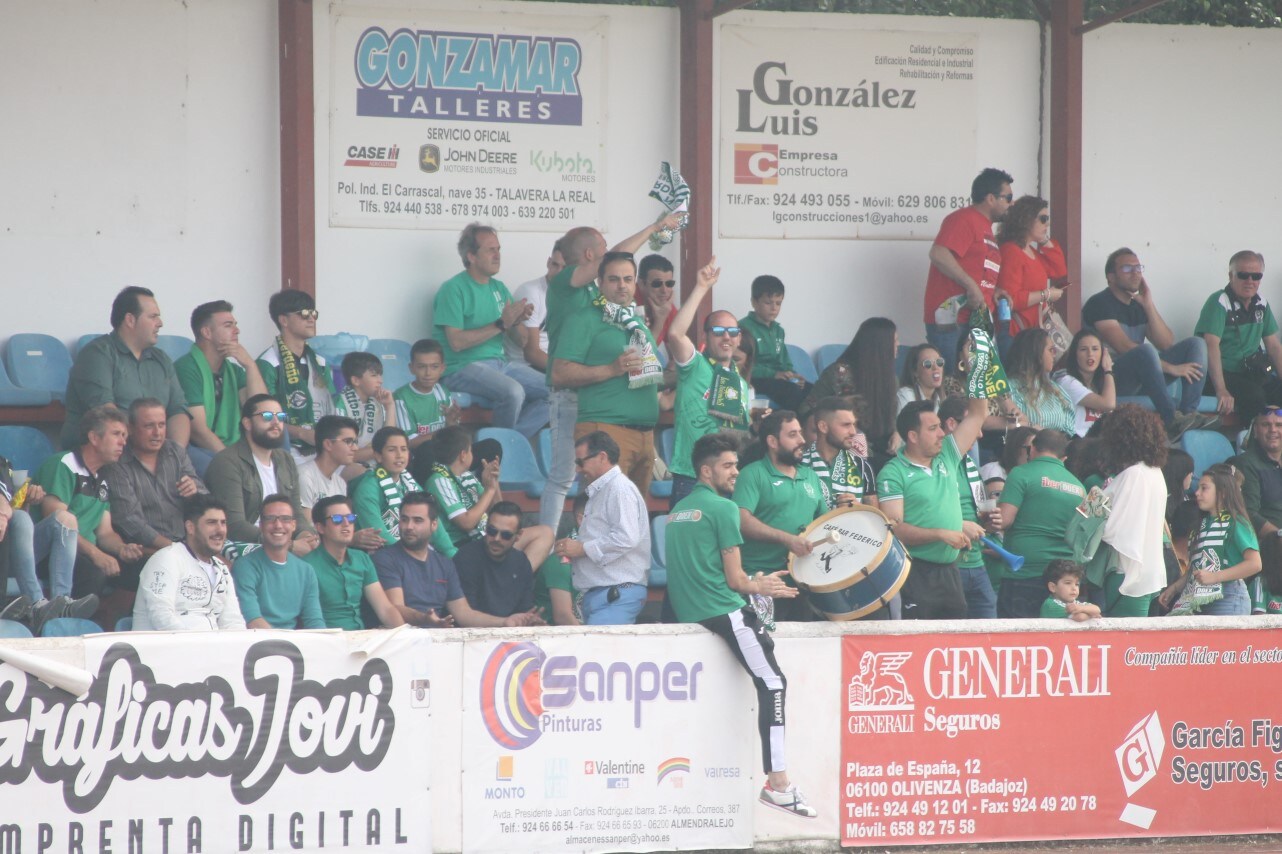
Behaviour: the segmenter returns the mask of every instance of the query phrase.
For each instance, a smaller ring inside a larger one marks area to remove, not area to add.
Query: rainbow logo
[[[489,734],[497,743],[510,750],[521,750],[530,746],[540,737],[539,716],[543,713],[541,671],[546,655],[536,644],[529,642],[509,642],[498,645],[486,661],[480,684],[480,707],[484,724]]]
[[[685,757],[672,757],[660,763],[658,768],[656,785],[661,785],[665,777],[675,772],[689,773],[690,769],[690,760]],[[674,783],[679,782],[674,780]]]

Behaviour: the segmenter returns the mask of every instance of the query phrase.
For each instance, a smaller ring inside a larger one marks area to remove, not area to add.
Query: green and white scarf
[[[642,318],[631,306],[620,306],[606,300],[602,307],[603,320],[621,329],[629,334],[629,345],[639,353],[642,360],[641,370],[628,373],[628,385],[631,390],[662,383],[663,371]]]
[[[278,397],[288,416],[288,424],[296,426],[307,426],[312,424],[315,416],[311,392],[300,370],[299,361],[285,343],[282,336],[276,336],[275,345],[280,362],[280,369],[278,379]],[[306,362],[311,354],[310,346],[304,345],[303,361]]]
[[[229,404],[220,410],[217,405],[216,386],[213,372],[203,352],[194,345],[189,353],[199,373],[201,382],[201,399],[205,414],[206,426],[226,445],[234,444],[240,437],[240,387],[237,372],[229,369],[225,358],[222,371],[223,379],[223,397]]]
[[[372,437],[378,428],[377,421],[377,411],[378,403],[372,395],[362,406],[358,395],[353,387],[349,386],[339,393],[348,416],[358,421],[358,436],[365,436]],[[361,442],[362,447],[369,442]]]
[[[1008,395],[1010,391],[1010,385],[991,338],[988,333],[976,327],[970,331],[972,346],[972,363],[967,378],[967,396],[972,399],[990,399]]]
[[[812,443],[804,449],[800,462],[814,470],[820,482],[824,498],[829,509],[835,508],[838,494],[853,494],[861,503],[868,487],[863,475],[864,469],[850,452],[844,449],[838,451],[831,466],[824,459],[817,449],[817,444]]]
[[[402,473],[399,478],[394,476],[380,465],[372,471],[383,494],[383,508],[382,519],[385,527],[393,538],[400,540],[399,523],[399,509],[406,494],[419,490],[419,486],[408,471]]]
[[[749,393],[746,381],[742,378],[733,362],[727,367],[710,358],[708,359],[713,371],[713,379],[707,396],[708,414],[713,417],[728,422],[727,426],[747,429],[750,422],[749,405]]]

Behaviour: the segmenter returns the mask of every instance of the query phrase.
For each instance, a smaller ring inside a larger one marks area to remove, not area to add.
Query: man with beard
[[[761,803],[799,816],[813,818],[818,814],[788,778],[785,759],[785,702],[786,680],[775,660],[773,640],[760,623],[753,607],[745,605],[744,596],[751,594],[787,600],[797,596],[799,592],[785,583],[786,569],[749,577],[742,567],[740,521],[744,513],[727,497],[738,490],[737,442],[725,434],[709,434],[695,441],[691,462],[698,478],[691,494],[673,509],[666,532],[666,561],[671,602],[680,623],[697,622],[724,639],[739,662],[751,674],[758,697],[758,724],[766,782],[760,794]],[[796,424],[795,416],[783,420]]]
[[[962,472],[960,461],[980,435],[987,410],[987,401],[979,397],[970,401],[966,416],[948,436],[931,401],[914,401],[906,405],[896,419],[896,430],[905,444],[880,471],[878,486],[880,509],[895,526],[894,534],[904,544],[913,560],[912,570],[901,590],[904,619],[964,619],[967,615],[967,604],[956,562],[962,550],[969,549],[984,533],[978,523],[964,519],[960,496]]]
[[[221,501],[207,495],[197,494],[185,501],[183,510],[185,538],[158,551],[148,560],[142,571],[134,607],[133,630],[154,630],[175,631],[245,629],[230,571],[220,556],[227,537],[227,512]]]
[[[719,278],[720,271],[713,258],[698,274],[696,285],[672,321],[667,337],[667,346],[677,369],[678,380],[674,410],[674,445],[670,468],[673,484],[669,507],[670,511],[693,489],[695,478],[690,456],[694,443],[703,436],[724,428],[748,429],[750,422],[751,389],[734,365],[733,356],[741,339],[741,329],[733,315],[726,311],[712,311],[704,322],[705,350],[701,355],[687,333],[700,304]]]
[[[405,622],[416,626],[432,628],[467,627],[511,627],[544,625],[544,621],[532,610],[501,617],[479,612],[472,608],[464,594],[453,562],[430,546],[438,524],[436,504],[425,492],[412,492],[404,496],[400,508],[400,542],[375,552],[374,559],[380,581],[389,600]]]
[[[227,507],[228,537],[238,543],[259,543],[262,537],[256,521],[265,494],[281,493],[288,496],[298,526],[292,551],[301,557],[311,551],[318,543],[317,535],[300,505],[299,480],[295,462],[286,447],[286,422],[288,417],[277,400],[265,394],[250,397],[242,407],[241,440],[217,454],[206,472],[206,481],[210,489]]]
[[[297,524],[289,498],[278,493],[263,498],[259,525],[262,535],[262,548],[249,552],[235,561],[232,571],[242,614],[249,628],[304,629],[325,628],[319,602],[316,576],[311,566],[289,551]]]
[[[534,609],[534,572],[528,556],[513,547],[521,531],[521,508],[513,502],[500,501],[491,508],[482,540],[474,540],[461,547],[453,558],[466,598],[475,610],[501,617]]]
[[[874,507],[878,506],[874,473],[867,459],[856,455],[853,451],[858,430],[858,421],[850,399],[841,397],[827,397],[818,401],[814,409],[816,440],[802,451],[801,462],[814,470],[819,479],[827,507],[831,509],[862,503]]]
[[[928,342],[941,354],[949,357],[956,352],[958,339],[972,311],[985,307],[992,312],[1001,254],[991,225],[1002,220],[1013,201],[1012,176],[1001,170],[987,167],[973,180],[971,189],[972,205],[954,211],[944,218],[936,238],[929,251],[930,266],[926,285],[923,312]]]
[[[821,484],[813,469],[801,464],[801,453],[806,443],[797,415],[789,410],[778,410],[762,420],[759,432],[764,455],[743,468],[734,488],[733,501],[740,509],[740,525],[745,542],[742,551],[744,570],[750,575],[775,572],[787,568],[788,554],[807,555],[814,547],[800,534],[813,520],[828,510]],[[776,620],[802,621],[816,618],[802,598],[776,604]]]

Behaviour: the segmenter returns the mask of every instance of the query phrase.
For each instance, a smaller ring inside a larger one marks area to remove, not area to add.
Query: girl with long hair
[[[924,400],[932,401],[937,411],[939,403],[946,397],[943,388],[946,362],[942,355],[931,344],[918,344],[909,350],[905,359],[900,378],[900,386],[897,393],[896,415],[909,402]]]
[[[1112,357],[1094,332],[1084,329],[1074,336],[1067,351],[1060,360],[1059,369],[1052,376],[1074,405],[1074,434],[1080,437],[1085,436],[1093,424],[1103,414],[1116,408],[1116,393],[1112,370]]]
[[[1066,392],[1050,376],[1056,360],[1049,335],[1040,328],[1022,330],[1015,338],[1005,360],[1005,366],[1015,403],[1028,418],[1031,425],[1040,429],[1057,429],[1070,435],[1075,435],[1075,421],[1073,404]]]
[[[1100,437],[1108,450],[1110,470],[1114,476],[1105,491],[1112,508],[1104,527],[1103,539],[1118,552],[1119,570],[1105,575],[1102,606],[1105,616],[1130,617],[1148,617],[1152,601],[1167,582],[1163,547],[1167,490],[1162,468],[1167,461],[1168,441],[1162,419],[1156,413],[1132,404],[1124,404],[1104,419]]]
[[[803,420],[810,415],[816,402],[826,397],[858,395],[865,404],[859,423],[868,440],[869,456],[876,470],[896,451],[900,441],[894,427],[897,410],[897,384],[894,366],[898,337],[894,322],[881,316],[865,319],[859,327],[847,348],[820,376],[803,403],[800,414]]]

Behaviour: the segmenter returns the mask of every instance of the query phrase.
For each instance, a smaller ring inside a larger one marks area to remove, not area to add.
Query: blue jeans
[[[548,410],[550,433],[551,459],[546,461],[548,472],[545,488],[540,501],[539,522],[555,531],[559,529],[566,497],[575,477],[574,452],[574,432],[578,411],[576,391],[568,389],[553,389],[549,395]]]
[[[1147,340],[1116,358],[1114,364],[1114,377],[1117,394],[1122,396],[1142,394],[1150,398],[1156,410],[1166,422],[1170,421],[1176,410],[1167,391],[1167,379],[1161,368],[1162,360],[1170,364],[1198,363],[1205,378],[1207,363],[1206,341],[1199,337],[1190,337],[1176,343],[1172,347],[1160,352]],[[1181,380],[1181,392],[1178,409],[1181,413],[1197,411],[1205,379],[1193,382]]]
[[[548,389],[545,375],[525,364],[516,364],[497,359],[472,362],[442,380],[447,389],[486,398],[493,403],[493,426],[516,429],[528,438],[533,437],[548,421]]]
[[[48,557],[50,596],[71,595],[77,550],[78,532],[66,528],[53,516],[46,517],[36,524],[25,510],[15,510],[9,524],[8,537],[12,538],[10,555],[12,570],[21,594],[36,602],[45,598],[36,571],[38,563]]]
[[[1223,598],[1214,602],[1209,603],[1201,607],[1198,612],[1201,615],[1224,616],[1248,616],[1251,611],[1251,603],[1244,580],[1238,579],[1222,584]]]
[[[959,567],[962,586],[967,603],[969,619],[996,619],[996,594],[993,589],[986,568],[981,566],[974,568]]]
[[[193,468],[201,479],[205,478],[205,473],[215,454],[216,453],[193,444],[189,444],[187,448],[187,452]]]
[[[617,586],[619,597],[613,602],[608,602],[609,587],[596,587],[588,590],[582,595],[581,608],[585,625],[630,625],[634,623],[647,601],[647,588],[644,584],[631,583]]]

